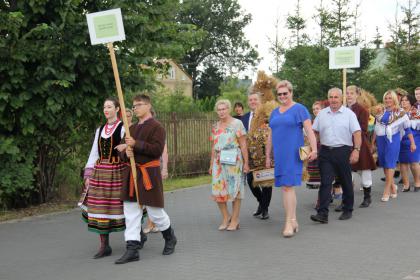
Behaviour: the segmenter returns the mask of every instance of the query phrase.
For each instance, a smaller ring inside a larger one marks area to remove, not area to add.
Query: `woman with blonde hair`
[[[270,130],[266,146],[266,168],[271,168],[271,155],[273,149],[274,159],[275,187],[282,187],[283,195],[283,206],[285,210],[285,222],[282,234],[285,237],[292,237],[298,230],[298,226],[296,214],[296,208],[297,202],[295,188],[301,186],[302,181],[303,163],[299,156],[299,148],[304,145],[304,140],[303,129],[306,132],[311,148],[308,158],[309,162],[317,158],[317,144],[309,113],[305,106],[299,103],[293,101],[293,85],[288,81],[281,81],[276,85],[277,96],[280,106],[274,110],[271,114],[269,122]]]
[[[389,201],[389,198],[396,198],[398,189],[394,182],[393,178],[399,155],[401,139],[404,134],[406,134],[410,142],[410,149],[413,153],[416,149],[416,148],[413,136],[410,127],[410,122],[408,117],[404,111],[399,106],[398,98],[396,94],[393,90],[388,90],[383,96],[384,107],[376,112],[376,120],[375,129],[379,166],[383,167],[385,176],[385,185],[383,195],[381,199],[384,202]]]
[[[241,201],[244,196],[244,190],[246,182],[245,174],[249,172],[248,158],[248,154],[246,142],[246,132],[242,121],[234,118],[230,115],[231,109],[231,104],[229,100],[220,100],[216,102],[215,109],[220,120],[213,126],[210,139],[212,143],[211,158],[209,172],[212,176],[212,198],[216,201],[222,216],[222,222],[218,229],[232,231],[239,229],[239,216]],[[232,215],[230,216],[226,202],[232,202]]]

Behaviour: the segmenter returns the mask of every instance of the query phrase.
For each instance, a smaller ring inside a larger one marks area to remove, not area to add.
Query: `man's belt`
[[[337,147],[331,146],[321,145],[321,148],[328,149],[328,150],[332,150],[346,148],[351,148],[351,147],[346,145],[338,146]]]

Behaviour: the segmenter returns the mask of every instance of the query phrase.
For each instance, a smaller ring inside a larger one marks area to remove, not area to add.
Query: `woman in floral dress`
[[[222,222],[219,227],[219,230],[226,230],[233,231],[239,229],[239,216],[241,201],[244,196],[244,189],[246,182],[246,178],[245,174],[249,172],[248,159],[248,155],[246,143],[246,131],[241,121],[230,116],[231,104],[229,100],[219,100],[215,106],[219,119],[213,128],[210,139],[212,142],[212,152],[209,172],[212,176],[212,197],[217,203],[222,216]],[[232,202],[232,215],[230,215],[226,202]]]

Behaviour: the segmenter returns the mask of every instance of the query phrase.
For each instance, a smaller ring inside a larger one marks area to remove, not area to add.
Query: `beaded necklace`
[[[104,128],[105,135],[107,135],[107,136],[112,134],[113,131],[117,125],[119,121],[118,117],[117,120],[110,126],[111,125],[107,123]]]

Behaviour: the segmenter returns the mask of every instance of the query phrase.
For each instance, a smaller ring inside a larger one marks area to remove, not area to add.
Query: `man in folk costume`
[[[361,97],[361,89],[356,86],[352,85],[347,87],[346,91],[347,103],[348,107],[354,112],[361,128],[361,136],[362,142],[360,147],[359,158],[359,162],[352,164],[353,180],[357,171],[360,174],[363,188],[364,196],[363,201],[359,207],[364,208],[368,207],[371,203],[372,170],[376,170],[376,165],[371,150],[371,144],[368,138],[369,110],[367,109],[371,107],[366,101],[364,106],[368,105],[368,108],[365,108],[361,103],[360,105],[359,100],[366,100],[366,97]]]
[[[141,229],[142,209],[140,209],[139,204],[146,207],[150,219],[162,233],[165,243],[162,255],[171,255],[174,251],[177,240],[172,229],[170,219],[164,209],[163,186],[160,165],[160,158],[164,149],[165,143],[165,131],[162,125],[152,117],[151,110],[151,101],[149,96],[142,94],[133,98],[133,110],[139,120],[138,124],[132,125],[130,128],[131,137],[126,137],[125,141],[127,146],[125,153],[121,155],[128,164],[123,172],[123,186],[121,198],[124,202],[124,211],[126,226],[125,234],[126,246],[126,251],[122,257],[114,263],[121,264],[140,260],[138,251],[141,244],[141,239],[140,235]],[[139,203],[137,201],[133,178],[128,159],[132,157],[135,159],[137,172],[137,182],[139,194]]]
[[[265,147],[269,131],[268,121],[272,111],[279,106],[274,99],[273,90],[278,82],[275,78],[267,76],[264,71],[258,71],[257,80],[254,85],[252,91],[249,95],[248,101],[250,104],[253,98],[259,99],[255,106],[249,106],[252,112],[248,113],[250,118],[243,118],[244,125],[248,132],[247,142],[249,155],[250,169],[256,171],[265,169]],[[268,209],[271,200],[272,192],[272,187],[274,183],[274,179],[256,182],[251,171],[247,176],[249,186],[253,194],[259,202],[258,210],[253,215],[264,220],[269,218]],[[245,120],[250,119],[249,122]]]

